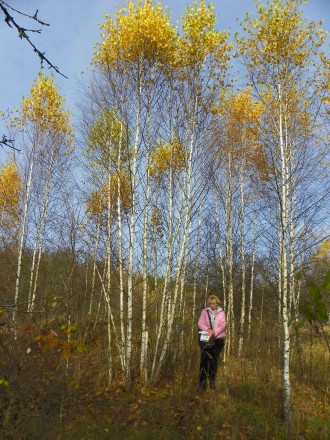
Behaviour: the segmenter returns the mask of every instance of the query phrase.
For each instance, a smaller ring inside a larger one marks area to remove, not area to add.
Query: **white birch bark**
[[[164,286],[163,290],[161,308],[159,320],[159,325],[157,333],[154,355],[151,372],[151,377],[154,377],[157,361],[157,357],[160,343],[163,333],[165,327],[166,315],[166,311],[168,308],[168,299],[169,295],[168,286],[171,274],[171,262],[173,243],[173,195],[173,171],[172,164],[170,164],[169,171],[169,189],[168,228],[167,249],[166,264],[164,282]]]
[[[140,367],[141,378],[146,382],[148,378],[147,369],[147,357],[148,335],[146,319],[147,303],[148,282],[147,273],[147,260],[148,238],[149,215],[150,193],[151,193],[150,176],[149,172],[150,166],[150,141],[149,137],[150,123],[150,110],[148,107],[148,120],[146,150],[146,193],[144,211],[143,237],[142,270],[142,278],[143,282],[142,293],[142,311],[141,334],[141,344]]]
[[[178,316],[177,329],[177,334],[180,334],[182,343],[181,346],[181,352],[183,355],[184,349],[184,343],[183,345],[184,337],[184,325],[183,327],[185,311],[184,307],[185,303],[184,293],[186,276],[186,272],[188,256],[188,252],[190,243],[191,235],[191,222],[190,222],[187,241],[184,258],[183,259],[183,266],[180,278],[179,297],[179,304],[177,316]],[[175,309],[174,312],[175,314]]]
[[[135,231],[135,221],[136,199],[136,183],[137,161],[138,148],[140,137],[140,123],[141,101],[142,88],[141,71],[138,72],[138,95],[137,97],[138,101],[136,111],[135,139],[134,141],[132,163],[130,168],[131,174],[131,204],[132,204],[129,217],[129,244],[127,276],[128,277],[127,284],[127,314],[126,337],[126,367],[125,375],[128,386],[131,382],[131,371],[132,337],[133,302],[133,265],[134,253]]]
[[[232,156],[231,152],[228,152],[227,186],[226,193],[226,219],[227,223],[226,240],[226,253],[227,257],[228,279],[228,300],[227,305],[228,309],[227,316],[227,326],[226,351],[227,356],[231,352],[232,339],[235,333],[234,311],[234,307],[233,278],[233,217],[232,194]]]
[[[100,234],[101,226],[101,215],[99,215],[97,220],[96,231],[95,243],[93,253],[93,264],[92,275],[91,288],[90,299],[89,303],[88,316],[91,317],[92,315],[95,286],[96,267],[97,261],[97,255],[99,243]]]
[[[25,233],[27,222],[28,211],[32,184],[33,178],[33,173],[35,161],[35,145],[33,145],[31,154],[29,167],[28,178],[26,185],[25,199],[24,203],[22,219],[21,227],[21,231],[19,245],[17,266],[15,286],[14,304],[12,317],[12,321],[16,321],[17,309],[17,305],[19,297],[20,282],[21,274],[23,253],[25,240]]]
[[[241,285],[241,305],[240,328],[238,354],[240,358],[241,354],[242,356],[244,339],[245,319],[246,295],[246,276],[245,253],[245,197],[244,193],[243,170],[244,166],[241,164],[240,175],[240,184],[241,206],[241,267],[242,274]]]
[[[188,164],[185,176],[185,189],[184,193],[185,201],[185,213],[183,229],[183,234],[179,248],[179,254],[176,266],[176,276],[172,304],[171,302],[169,321],[167,324],[167,330],[164,341],[163,346],[158,363],[157,369],[155,374],[155,378],[158,376],[168,349],[172,333],[174,317],[177,304],[178,294],[181,278],[184,272],[184,267],[183,265],[187,242],[189,241],[190,213],[192,202],[192,194],[191,194],[193,162],[193,157],[195,146],[195,128],[198,104],[197,95],[194,100],[194,104],[192,120],[190,140],[188,160]]]
[[[112,356],[111,343],[112,339],[111,330],[111,304],[110,300],[111,296],[111,266],[112,262],[111,255],[112,233],[112,213],[111,186],[111,159],[109,159],[108,181],[107,196],[107,231],[106,254],[106,283],[105,290],[106,288],[105,296],[107,308],[107,333],[108,345],[107,349],[108,357],[108,383],[110,384],[112,377]],[[111,135],[112,138],[112,132]]]
[[[125,372],[126,367],[126,363],[125,354],[122,347],[121,339],[118,334],[114,320],[109,296],[104,280],[101,275],[97,266],[96,268],[101,285],[106,305],[107,314],[108,318],[108,325],[111,325],[112,330],[114,338],[115,344],[118,350],[121,363],[121,369]],[[112,353],[110,349],[108,349],[109,371],[109,379],[112,373]],[[107,327],[108,333],[108,348],[110,348],[110,344],[112,339],[111,332],[111,328],[109,332],[109,327]]]
[[[221,228],[220,213],[218,199],[215,193],[214,192],[215,207],[217,223],[217,233],[219,248],[219,264],[220,270],[222,277],[223,301],[223,307],[226,312],[227,310],[227,302],[228,296],[227,291],[226,278],[225,261],[223,253],[221,237]]]
[[[251,260],[251,276],[249,292],[249,296],[248,317],[248,322],[247,339],[250,340],[251,333],[252,313],[253,306],[254,290],[254,280],[255,258],[256,245],[257,231],[257,221],[256,204],[254,199],[254,208],[253,231],[252,251]]]
[[[283,385],[284,389],[283,402],[283,409],[285,418],[288,422],[291,418],[291,393],[290,370],[290,342],[289,321],[288,298],[288,269],[287,262],[286,239],[288,224],[288,213],[287,190],[288,181],[287,158],[283,136],[282,96],[281,85],[278,83],[279,113],[279,134],[281,161],[281,246],[281,262],[282,288],[282,307],[283,339]]]
[[[51,182],[54,164],[55,154],[55,150],[53,149],[50,160],[49,167],[48,165],[46,184],[42,202],[41,211],[38,223],[35,239],[34,250],[32,264],[29,291],[28,312],[33,313],[36,296],[36,291],[37,287],[39,270],[41,258],[43,247],[43,243],[47,218],[47,214],[49,202],[49,198],[51,189]]]
[[[124,280],[123,257],[123,232],[122,209],[122,189],[121,180],[122,154],[123,132],[123,123],[121,120],[120,131],[120,136],[118,148],[117,163],[117,191],[118,189],[117,198],[117,210],[118,232],[118,247],[119,269],[119,305],[120,327],[120,332],[122,343],[122,350],[125,350],[125,341],[126,337],[124,315]]]
[[[195,318],[196,312],[196,306],[197,284],[197,276],[199,260],[200,243],[201,229],[201,219],[202,207],[202,203],[200,203],[199,208],[198,214],[197,229],[197,234],[196,249],[194,267],[194,271],[193,292],[193,298],[192,317]],[[191,338],[192,342],[194,340],[195,330],[194,326],[191,326]]]

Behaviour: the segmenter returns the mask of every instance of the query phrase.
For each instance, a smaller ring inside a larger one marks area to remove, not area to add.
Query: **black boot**
[[[207,388],[207,384],[206,380],[204,380],[200,382],[199,385],[199,390],[202,394],[203,393],[205,392]]]

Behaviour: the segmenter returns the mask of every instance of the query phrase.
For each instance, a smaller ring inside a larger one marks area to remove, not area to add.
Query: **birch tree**
[[[124,372],[127,384],[131,382],[132,344],[133,330],[134,261],[136,260],[137,245],[137,224],[141,214],[144,219],[143,234],[142,256],[144,276],[144,283],[142,323],[142,353],[141,362],[143,371],[146,357],[147,338],[147,331],[145,323],[146,316],[145,312],[147,291],[146,268],[147,238],[146,227],[149,222],[150,200],[150,189],[148,181],[149,158],[151,152],[150,135],[146,136],[147,142],[143,143],[143,135],[151,131],[151,124],[150,109],[151,95],[155,89],[156,80],[160,72],[170,68],[175,61],[175,44],[177,37],[175,29],[169,22],[169,17],[160,4],[153,4],[149,1],[130,2],[116,13],[114,20],[107,15],[105,22],[101,27],[104,31],[102,43],[97,46],[94,57],[94,63],[107,77],[108,88],[110,95],[108,99],[116,104],[120,113],[125,120],[130,146],[128,161],[128,167],[131,191],[131,203],[127,224],[128,236],[126,252],[127,258],[127,283],[125,321],[126,326],[124,343],[126,367]],[[126,101],[119,97],[121,93],[127,94],[129,90],[129,97]],[[141,197],[143,193],[147,195],[145,204],[141,203]],[[143,132],[144,121],[147,121],[147,131]]]
[[[178,232],[178,244],[173,276],[174,280],[173,293],[169,299],[166,327],[163,330],[163,336],[159,335],[158,340],[163,337],[163,344],[158,361],[154,359],[152,374],[153,378],[157,377],[168,353],[169,345],[173,335],[174,323],[178,305],[180,286],[184,286],[187,261],[185,257],[191,239],[190,234],[194,221],[193,209],[198,198],[202,196],[203,186],[201,182],[198,165],[201,165],[202,143],[207,143],[207,128],[211,126],[210,113],[205,110],[211,107],[222,84],[229,56],[230,46],[227,42],[228,33],[215,30],[216,20],[213,6],[202,1],[198,4],[187,7],[186,14],[182,19],[183,35],[180,41],[178,52],[179,56],[177,64],[179,96],[183,117],[180,121],[184,128],[180,130],[180,140],[186,149],[185,161],[186,165],[182,178],[182,198],[180,202],[182,208]]]
[[[298,0],[276,1],[257,6],[257,18],[247,17],[244,26],[248,36],[239,40],[239,50],[255,92],[266,109],[264,116],[263,131],[263,141],[268,162],[272,167],[272,179],[269,184],[278,205],[277,229],[278,233],[278,260],[280,312],[282,333],[283,387],[283,413],[287,420],[291,419],[290,344],[290,324],[289,303],[294,293],[290,291],[293,266],[290,273],[290,261],[295,261],[295,256],[289,251],[297,248],[297,231],[305,228],[295,220],[303,218],[296,212],[290,218],[290,212],[294,212],[295,207],[304,206],[305,212],[313,208],[310,197],[310,192],[324,175],[321,164],[321,159],[325,154],[319,149],[312,149],[311,144],[316,142],[316,131],[320,113],[318,109],[322,101],[323,91],[325,83],[320,61],[322,56],[321,48],[325,40],[325,34],[317,23],[303,21],[300,9],[302,2]],[[314,182],[310,180],[311,172],[314,176],[317,168],[318,176]],[[296,242],[290,245],[290,238]]]
[[[245,329],[246,309],[247,272],[246,265],[246,243],[247,239],[253,240],[247,233],[247,221],[252,221],[246,216],[247,207],[251,194],[251,178],[252,170],[257,171],[263,161],[263,153],[258,136],[259,126],[259,121],[263,111],[261,103],[254,100],[251,93],[251,88],[222,96],[218,111],[224,128],[223,140],[224,144],[222,153],[228,156],[227,162],[228,172],[225,180],[227,185],[225,200],[225,211],[228,217],[227,221],[229,236],[226,241],[228,261],[228,298],[229,308],[228,312],[229,330],[229,339],[235,334],[233,301],[234,303],[233,280],[233,217],[235,210],[234,205],[236,196],[236,202],[239,206],[237,216],[239,220],[240,238],[241,280],[240,312],[238,354],[242,354]]]
[[[28,311],[32,312],[36,294],[39,267],[43,246],[48,207],[51,188],[54,187],[56,174],[58,183],[62,165],[72,150],[73,137],[70,122],[70,112],[65,108],[65,104],[52,77],[39,74],[31,87],[31,95],[23,98],[21,106],[21,115],[13,120],[13,124],[20,129],[25,137],[25,143],[30,144],[26,152],[28,168],[25,175],[24,190],[22,199],[20,236],[19,241],[14,303],[17,304],[19,297],[23,253],[26,239],[28,218],[33,192],[37,195],[35,206],[39,211],[34,240],[34,249],[30,274],[29,305]],[[16,316],[16,308],[14,308],[13,321]]]
[[[113,248],[115,240],[115,225],[119,222],[119,231],[122,230],[121,219],[122,212],[128,212],[131,204],[131,190],[127,168],[128,160],[128,154],[127,143],[123,142],[124,134],[123,124],[114,110],[103,110],[91,126],[87,139],[88,143],[86,154],[89,166],[93,169],[93,185],[97,188],[87,197],[87,207],[88,211],[97,215],[96,247],[99,247],[101,231],[104,236],[104,250],[100,252],[100,256],[104,258],[104,270],[100,271],[94,257],[92,277],[92,288],[95,284],[95,275],[101,284],[106,312],[108,343],[109,375],[109,381],[111,380],[112,370],[112,354],[111,350],[112,330],[116,336],[116,340],[122,367],[124,371],[126,367],[124,344],[125,338],[123,300],[123,279],[121,255],[121,249],[122,239],[119,232],[119,265],[120,281],[119,298],[120,310],[119,321],[120,325],[118,330],[114,320],[111,299],[113,295],[112,283],[113,255]],[[93,300],[94,288],[90,293],[90,304]]]

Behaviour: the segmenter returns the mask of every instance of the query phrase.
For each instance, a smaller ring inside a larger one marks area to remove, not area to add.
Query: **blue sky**
[[[55,73],[55,81],[59,85],[61,93],[65,96],[71,109],[75,113],[75,105],[79,100],[79,93],[78,80],[81,76],[82,71],[88,71],[93,52],[93,46],[100,39],[99,34],[98,24],[104,21],[103,13],[108,12],[111,16],[115,9],[124,3],[116,0],[8,0],[11,6],[24,12],[33,15],[38,8],[38,18],[50,24],[50,27],[44,27],[41,34],[32,34],[31,38],[37,46],[70,79],[66,79]],[[40,69],[40,64],[38,58],[27,43],[17,37],[15,30],[10,28],[2,21],[0,27],[0,57],[1,61],[0,76],[0,110],[12,109],[19,106],[23,95],[28,95],[33,80],[37,75]],[[253,13],[256,4],[254,0],[217,0],[212,2],[216,7],[216,11],[219,16],[218,21],[218,27],[222,30],[231,30],[232,35],[237,29],[236,18],[243,18],[248,11]],[[304,14],[307,19],[317,20],[324,18],[323,28],[330,30],[330,0],[309,0],[304,7]],[[174,22],[184,13],[186,1],[171,1],[163,2],[172,12],[172,18]],[[6,132],[0,121],[0,135]],[[27,23],[27,27],[36,27],[31,23]],[[50,72],[45,65],[44,73]],[[18,17],[17,22],[24,20]]]

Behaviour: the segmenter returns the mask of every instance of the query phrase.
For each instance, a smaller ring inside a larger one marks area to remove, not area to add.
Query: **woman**
[[[225,329],[226,323],[225,312],[220,306],[220,301],[218,297],[212,294],[208,299],[208,307],[202,310],[198,323],[199,330],[207,332],[209,337],[215,339],[215,345],[212,347],[201,347],[200,373],[199,378],[200,391],[205,391],[207,387],[207,383],[209,380],[210,388],[215,390],[215,381],[217,373],[217,364],[219,355],[224,347]]]

